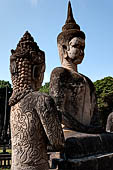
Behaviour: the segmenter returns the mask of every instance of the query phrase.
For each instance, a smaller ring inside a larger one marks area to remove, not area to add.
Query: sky
[[[68,0],[0,0],[0,80],[3,80],[11,82],[9,67],[9,59],[11,54],[10,50],[15,48],[20,39],[27,30],[29,31],[40,48],[42,50],[45,52],[46,62],[46,70],[45,75],[44,82],[49,82],[51,73],[54,68],[60,66],[60,61],[57,48],[57,36],[61,31],[66,19],[67,15]],[[78,71],[83,74],[89,77],[93,81],[101,79],[107,76],[113,76],[113,0],[71,0],[73,12],[74,17],[77,23],[85,34],[86,38],[85,56],[83,62],[78,67]]]

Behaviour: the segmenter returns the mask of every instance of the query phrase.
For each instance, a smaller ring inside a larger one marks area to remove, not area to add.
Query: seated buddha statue
[[[93,133],[96,133],[101,132],[102,129],[99,126],[99,116],[98,112],[95,92],[95,88],[93,82],[86,76],[78,72],[78,66],[82,61],[84,57],[85,39],[85,33],[80,30],[80,26],[76,23],[74,18],[73,15],[70,1],[69,0],[67,19],[65,24],[62,28],[62,32],[58,35],[57,40],[58,49],[61,63],[61,67],[54,68],[51,74],[50,83],[50,94],[54,100],[62,120],[62,124],[63,124],[65,128],[71,129],[77,131]]]

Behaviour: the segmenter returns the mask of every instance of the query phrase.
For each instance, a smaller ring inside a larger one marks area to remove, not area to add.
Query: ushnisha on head
[[[85,33],[80,30],[80,26],[77,24],[76,23],[73,17],[73,15],[70,0],[68,6],[68,10],[67,19],[65,24],[62,28],[62,32],[58,35],[57,40],[58,47],[59,53],[60,58],[62,66],[65,66],[65,63],[71,63],[76,65],[81,63],[84,57],[85,40]]]
[[[34,91],[39,90],[39,87],[40,89],[44,77],[45,65],[45,53],[39,49],[39,48],[33,38],[28,31],[27,31],[21,39],[18,44],[16,50],[11,50],[12,55],[10,57],[10,68],[11,76],[13,87],[13,93],[10,99],[9,103],[16,102],[12,100],[18,100],[22,98],[23,94],[25,95],[25,94],[31,90]]]

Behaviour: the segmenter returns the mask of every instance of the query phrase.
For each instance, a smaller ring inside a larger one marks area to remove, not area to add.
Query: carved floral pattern
[[[53,148],[58,150],[62,148],[64,143],[64,139],[62,130],[58,117],[56,108],[54,102],[50,97],[46,95],[42,95],[41,93],[37,92],[32,92],[27,95],[19,102],[13,106],[12,105],[11,112],[11,120],[12,142],[12,156],[13,154],[12,161],[12,170],[18,170],[21,166],[21,169],[34,170],[34,167],[39,170],[41,168],[44,170],[48,170],[47,144],[52,144]]]

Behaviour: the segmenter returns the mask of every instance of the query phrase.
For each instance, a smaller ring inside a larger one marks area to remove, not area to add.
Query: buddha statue
[[[69,0],[67,19],[65,24],[62,28],[62,32],[58,35],[57,40],[59,54],[62,67],[58,67],[54,69],[53,70],[51,74],[50,83],[50,95],[54,100],[62,120],[62,124],[63,124],[65,128],[70,129],[77,131],[92,133],[97,133],[102,131],[102,130],[99,126],[99,117],[96,100],[95,89],[94,85],[90,79],[84,75],[78,72],[78,68],[77,67],[82,61],[84,57],[85,39],[85,33],[80,30],[80,26],[76,23],[74,18],[73,15],[70,1]]]
[[[54,102],[52,98],[46,94],[43,94],[38,91],[41,86],[43,80],[45,68],[45,56],[44,51],[40,50],[33,38],[28,31],[27,31],[21,39],[18,44],[16,50],[11,50],[12,55],[10,57],[10,66],[11,76],[13,87],[13,92],[11,97],[9,101],[11,108],[11,115],[10,119],[11,131],[12,155],[12,165],[11,170],[48,170],[49,168],[48,162],[47,147],[49,145],[55,150],[60,150],[64,145],[64,138],[62,128],[59,119],[57,110]]]
[[[111,112],[108,116],[107,120],[106,129],[107,132],[112,132],[113,134],[113,112]]]

